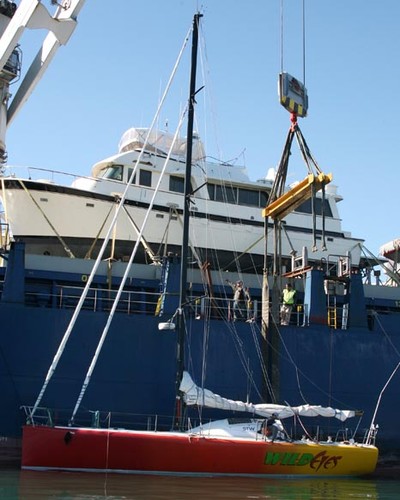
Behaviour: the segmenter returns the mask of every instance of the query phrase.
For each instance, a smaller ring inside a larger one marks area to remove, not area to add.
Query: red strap
[[[298,115],[296,113],[292,112],[291,114],[290,112],[290,119],[292,123],[291,130],[292,131],[294,131],[297,125],[297,117]]]

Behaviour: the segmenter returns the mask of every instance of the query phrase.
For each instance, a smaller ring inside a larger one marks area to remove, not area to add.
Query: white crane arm
[[[47,29],[48,33],[36,56],[32,62],[13,99],[8,109],[7,116],[7,126],[9,125],[31,94],[53,58],[59,46],[67,43],[77,24],[77,17],[86,0],[65,0],[56,10],[55,15],[51,16],[40,0],[22,0],[0,40],[0,68],[3,68],[25,29]]]

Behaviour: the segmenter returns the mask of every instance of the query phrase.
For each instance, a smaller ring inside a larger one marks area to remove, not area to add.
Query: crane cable
[[[291,144],[293,137],[294,132],[303,158],[308,168],[309,173],[313,173],[311,163],[315,168],[319,175],[321,171],[312,155],[304,138],[297,124],[296,117],[297,116],[293,115],[295,120],[291,129],[285,146],[286,158],[280,161],[286,163],[285,174],[281,182],[283,183],[279,189],[282,195],[286,179],[287,166],[289,159]],[[303,70],[303,85],[306,86],[306,28],[305,21],[306,17],[305,12],[305,0],[302,0],[302,48]],[[281,75],[284,71],[284,0],[280,1],[280,26],[281,30],[280,37],[280,51]],[[324,214],[325,196],[325,184],[322,187],[322,202],[321,206],[322,226],[322,249],[326,251],[325,230],[325,218]],[[315,199],[316,193],[313,191],[312,200],[313,234],[313,250],[316,251],[316,214]],[[274,192],[275,182],[272,191]]]
[[[303,71],[303,85],[306,86],[306,35],[305,18],[306,20],[305,11],[305,1],[307,0],[302,0],[302,49]],[[284,0],[281,0],[280,5],[280,57],[281,73],[285,72],[284,71]]]

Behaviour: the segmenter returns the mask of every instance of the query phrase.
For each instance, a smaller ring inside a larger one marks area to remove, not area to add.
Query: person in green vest
[[[283,301],[281,307],[281,325],[289,325],[290,321],[291,315],[292,310],[295,303],[296,290],[292,286],[290,283],[286,283],[286,287],[283,291]]]

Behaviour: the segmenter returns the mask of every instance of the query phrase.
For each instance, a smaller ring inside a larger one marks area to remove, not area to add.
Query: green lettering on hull
[[[284,454],[280,453],[267,452],[264,463],[267,465],[274,465],[278,464],[283,456],[283,455]]]
[[[328,469],[336,467],[337,463],[342,457],[338,456],[330,456],[326,454],[326,450],[315,455],[308,453],[298,454],[300,453],[281,453],[267,452],[264,462],[265,465],[299,466],[310,465],[311,469],[318,471],[321,467]]]

